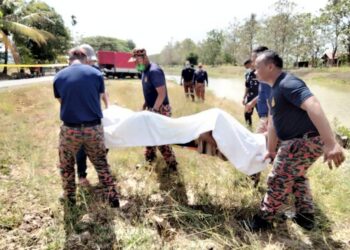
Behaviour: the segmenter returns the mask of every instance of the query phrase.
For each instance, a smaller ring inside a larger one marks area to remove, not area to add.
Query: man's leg
[[[62,125],[59,138],[59,157],[60,163],[59,167],[62,180],[62,185],[64,193],[63,195],[66,200],[70,202],[75,203],[76,197],[76,193],[75,172],[74,168],[75,160],[75,155],[81,146],[82,142],[81,133],[79,130],[70,128],[66,126]]]
[[[85,152],[84,146],[81,146],[81,147],[76,155],[77,172],[79,181],[79,185],[83,186],[87,186],[89,185],[89,181],[86,179],[87,173],[86,174],[87,166],[87,156]]]
[[[104,136],[103,129],[102,125],[97,125],[99,126],[89,127],[84,129],[84,147],[88,156],[90,160],[93,164],[97,172],[100,183],[104,186],[106,195],[109,202],[112,207],[119,207],[119,203],[118,196],[113,178],[110,171],[110,167],[107,161],[107,155],[105,146],[104,141]]]
[[[176,158],[171,146],[167,145],[161,145],[163,146],[159,146],[158,148],[162,155],[167,165],[170,170],[177,170],[177,164]],[[169,105],[162,105],[160,109],[160,114],[161,114],[165,116],[171,117],[171,106]]]
[[[195,85],[195,89],[197,100],[200,100],[200,86],[199,85],[201,84],[197,83]]]
[[[190,83],[190,90],[191,96],[193,103],[195,101],[194,88],[194,84]]]
[[[154,162],[155,161],[157,157],[156,152],[156,147],[147,146],[145,149],[145,154],[144,152],[145,158],[145,160],[150,163]]]
[[[189,86],[188,82],[184,82],[184,89],[186,98],[189,98]]]

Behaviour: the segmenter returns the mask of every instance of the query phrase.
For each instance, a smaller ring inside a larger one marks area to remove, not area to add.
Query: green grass
[[[257,189],[252,188],[252,183],[241,173],[235,170],[228,162],[176,146],[174,148],[179,164],[178,174],[164,174],[165,163],[160,156],[154,165],[148,166],[143,159],[143,148],[113,149],[108,153],[109,162],[121,193],[122,209],[111,209],[99,199],[100,190],[95,172],[90,164],[88,171],[88,177],[94,185],[91,189],[79,190],[77,208],[73,210],[62,206],[57,200],[61,193],[61,182],[57,166],[58,160],[59,104],[53,97],[51,85],[36,85],[3,90],[0,94],[0,117],[1,121],[0,140],[0,193],[0,249],[97,249],[150,249],[322,249],[349,248],[350,219],[350,164],[349,160],[339,169],[331,171],[319,160],[309,172],[315,203],[317,207],[317,220],[318,228],[313,232],[305,232],[291,222],[279,225],[273,231],[256,234],[249,233],[240,226],[240,221],[253,215],[258,209],[260,201],[266,189],[265,181],[268,170],[263,172],[263,180]],[[242,121],[242,108],[229,101],[216,98],[209,92],[205,104],[193,103],[185,99],[182,88],[170,83],[168,87],[174,117],[192,114],[213,107],[222,108]],[[112,101],[134,110],[140,110],[143,100],[139,80],[108,80],[106,84]]]

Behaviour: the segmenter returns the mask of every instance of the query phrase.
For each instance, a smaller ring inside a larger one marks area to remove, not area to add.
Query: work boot
[[[292,220],[300,226],[305,229],[310,231],[311,230],[313,229],[315,225],[314,214],[312,213],[297,213],[293,219]]]
[[[110,206],[110,207],[114,208],[118,208],[120,207],[120,203],[118,197],[112,197],[114,198],[109,198],[108,202]]]
[[[273,224],[267,220],[263,219],[260,215],[257,214],[253,216],[253,218],[249,221],[247,221],[246,225],[247,229],[253,232],[259,231],[260,230],[264,230],[271,229],[273,226]]]
[[[158,156],[154,153],[152,153],[150,154],[145,156],[145,161],[149,163],[150,164],[151,164],[156,161],[157,157]]]

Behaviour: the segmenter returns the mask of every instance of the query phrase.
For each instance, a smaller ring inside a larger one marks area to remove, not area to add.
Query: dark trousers
[[[87,168],[87,155],[85,151],[84,146],[81,146],[81,147],[77,153],[76,155],[77,173],[79,178],[86,178],[87,174],[86,172]]]

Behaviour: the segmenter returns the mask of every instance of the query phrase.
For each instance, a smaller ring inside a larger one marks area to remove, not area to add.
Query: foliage
[[[80,40],[80,44],[90,44],[96,51],[101,50],[117,51],[124,52],[128,52],[135,48],[135,43],[131,40],[122,40],[117,38],[101,36],[93,36],[89,37],[84,37]]]
[[[70,35],[68,29],[64,25],[62,17],[52,8],[44,2],[32,0],[23,8],[23,12],[27,17],[36,13],[40,13],[45,14],[45,19],[36,19],[28,20],[27,23],[33,27],[40,30],[48,30],[54,35],[55,39],[48,40],[45,46],[41,46],[36,43],[30,39],[29,40],[22,36],[16,35],[15,34],[14,39],[18,47],[24,63],[30,63],[35,62],[44,63],[53,62],[57,60],[57,56],[66,53],[70,46]]]
[[[10,50],[15,60],[15,62],[19,62],[19,56],[17,52],[16,47],[12,42],[10,38],[10,35],[27,37],[37,44],[39,46],[46,45],[48,40],[54,38],[50,32],[40,29],[33,27],[31,23],[35,21],[48,20],[46,13],[40,12],[28,14],[24,11],[27,5],[27,3],[21,0],[2,0],[0,7],[1,16],[0,23],[0,34],[2,42],[5,44],[5,65],[7,62],[7,56],[8,50]],[[5,66],[3,73],[7,73],[7,69]]]
[[[161,63],[167,65],[178,65],[182,64],[187,55],[191,52],[198,55],[198,60],[204,63],[212,65],[225,64],[241,65],[250,55],[253,48],[259,45],[264,45],[278,52],[283,58],[287,67],[288,67],[299,61],[309,61],[311,65],[315,66],[319,65],[320,58],[330,45],[332,46],[332,52],[340,55],[346,52],[347,59],[350,63],[350,0],[329,0],[328,4],[322,9],[320,16],[315,16],[308,13],[296,12],[297,5],[291,0],[277,0],[272,7],[274,11],[269,16],[259,17],[253,13],[247,18],[240,21],[234,20],[226,29],[209,31],[204,39],[196,43],[192,42],[189,50],[184,50],[185,45],[191,39],[186,39],[182,41],[170,41],[164,48],[159,55],[153,56]]]

